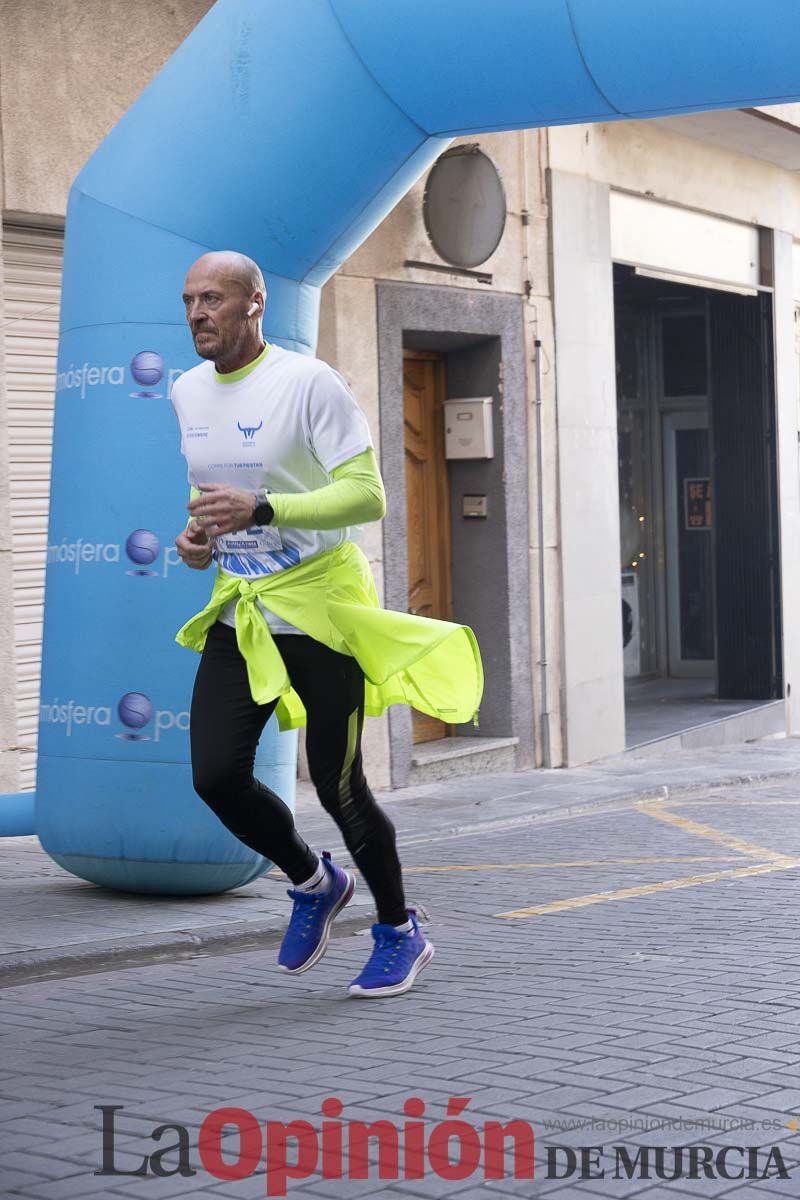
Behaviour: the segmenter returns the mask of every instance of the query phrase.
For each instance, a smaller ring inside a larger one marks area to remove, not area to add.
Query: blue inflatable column
[[[178,559],[173,540],[185,523],[188,492],[175,418],[168,396],[171,379],[196,361],[179,311],[183,272],[199,248],[77,194],[71,203],[65,274],[65,315],[59,353],[48,554],[37,790],[36,825],[42,845],[59,864],[85,879],[114,888],[163,893],[213,892],[245,884],[271,864],[230,834],[193,790],[188,748],[189,703],[198,656],[174,644],[175,631],[207,599],[213,572],[190,572]],[[262,737],[256,773],[293,808],[297,731],[278,733],[274,717]],[[97,320],[123,308],[128,320]],[[96,295],[94,313],[82,298]],[[160,321],[164,308],[176,320]]]

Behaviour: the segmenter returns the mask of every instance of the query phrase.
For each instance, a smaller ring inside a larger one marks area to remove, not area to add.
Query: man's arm
[[[202,526],[196,522],[194,517],[190,516],[185,528],[175,540],[175,545],[182,560],[186,565],[195,569],[206,569],[211,562],[213,548]],[[190,501],[201,495],[201,491],[192,485],[190,491]]]
[[[385,493],[374,450],[370,448],[341,464],[330,473],[333,482],[321,488],[301,493],[270,493],[268,499],[274,514],[270,525],[321,530],[328,530],[380,520],[384,517],[386,509]]]
[[[190,485],[190,502],[202,494],[194,485]],[[189,529],[194,519],[190,514],[184,532]]]
[[[209,543],[209,539],[199,523],[198,524],[191,514],[185,527],[176,538],[174,543],[181,559],[186,565],[195,569],[205,569],[210,565],[213,547]],[[176,396],[180,379],[175,379],[172,384],[169,395],[180,433],[180,452],[186,460],[182,426]],[[190,502],[202,494],[191,482],[191,471],[189,471],[190,491]]]
[[[274,511],[270,525],[323,530],[343,528],[350,525],[379,520],[385,515],[385,494],[374,451],[371,447],[330,471],[333,482],[321,488],[301,493],[269,493],[269,502]],[[223,485],[201,485],[199,497],[192,500],[188,507],[192,516],[202,519],[214,536],[246,528],[253,523],[255,494]]]

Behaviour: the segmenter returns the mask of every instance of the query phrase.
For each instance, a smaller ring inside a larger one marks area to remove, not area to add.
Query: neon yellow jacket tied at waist
[[[201,653],[209,630],[228,602],[239,596],[235,611],[236,642],[246,661],[251,694],[258,705],[279,697],[276,712],[280,730],[302,727],[306,722],[305,707],[293,687],[267,622],[256,604],[257,599],[275,614],[332,649],[355,657],[365,676],[365,715],[378,717],[392,704],[403,703],[448,723],[477,722],[483,687],[483,671],[479,648],[472,628],[464,625],[381,608],[369,562],[359,547],[349,540],[292,567],[247,581],[218,571],[208,604],[178,631],[176,642]],[[269,494],[276,526],[324,528],[326,500],[336,508],[339,526],[377,518],[375,474],[382,498],[382,483],[374,463],[374,453],[371,449],[330,472],[336,482],[313,492],[294,494]],[[356,502],[359,479],[365,483],[360,504]],[[340,518],[342,501],[350,508],[346,521]],[[367,517],[363,496],[372,493]]]

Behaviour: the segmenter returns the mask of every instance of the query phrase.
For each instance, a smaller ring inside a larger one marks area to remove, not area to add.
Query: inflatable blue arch
[[[188,700],[197,659],[174,644],[175,630],[205,601],[209,580],[179,567],[172,546],[187,503],[175,423],[167,395],[172,377],[195,362],[180,303],[182,281],[189,262],[209,248],[237,247],[264,266],[269,290],[265,336],[288,348],[314,352],[320,287],[457,135],[525,127],[605,121],[800,99],[800,29],[793,0],[548,0],[219,0],[102,144],[74,182],[68,210],[52,478],[35,828],[49,855],[80,876],[112,887],[165,892],[213,892],[248,882],[268,865],[231,836],[193,793],[188,757]],[[263,749],[272,787],[291,794],[296,734],[270,734]],[[33,828],[25,797],[7,797],[2,831],[13,834]]]

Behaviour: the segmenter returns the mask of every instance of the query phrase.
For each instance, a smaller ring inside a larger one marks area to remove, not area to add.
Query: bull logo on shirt
[[[263,425],[263,418],[257,427],[243,427],[237,420],[237,427],[244,436],[246,441],[253,441],[255,433],[261,429]]]

